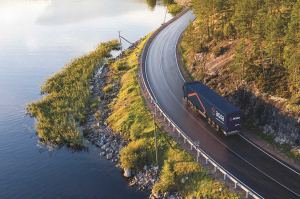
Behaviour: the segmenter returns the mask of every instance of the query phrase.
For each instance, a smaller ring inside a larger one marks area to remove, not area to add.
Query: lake
[[[65,148],[51,150],[39,145],[34,128],[34,120],[26,115],[25,107],[28,103],[41,97],[39,93],[41,84],[52,74],[57,71],[73,58],[84,54],[96,47],[98,43],[118,38],[118,30],[126,39],[133,42],[159,27],[164,20],[166,11],[165,7],[159,4],[154,7],[156,0],[42,0],[0,0],[0,198],[91,198],[146,198],[147,194],[128,187],[126,181],[122,176],[120,170],[115,168],[112,163],[99,156],[99,149],[88,144],[89,151],[73,152]],[[128,44],[124,43],[124,47],[128,47]],[[167,19],[171,18],[167,14]]]

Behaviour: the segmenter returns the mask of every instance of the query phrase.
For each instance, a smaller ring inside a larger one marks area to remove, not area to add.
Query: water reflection
[[[138,193],[128,188],[120,175],[110,163],[99,158],[97,149],[93,149],[86,152],[73,154],[63,149],[54,153],[42,152],[40,148],[36,146],[37,140],[34,130],[34,120],[25,116],[25,105],[29,102],[39,98],[40,86],[45,79],[58,70],[73,58],[91,50],[100,42],[116,38],[119,30],[129,41],[135,41],[158,27],[164,19],[165,8],[158,4],[153,11],[149,10],[146,0],[0,0],[0,133],[0,198],[120,198],[124,197],[131,198],[143,198],[144,194]]]
[[[127,1],[121,0],[100,0],[102,1],[96,0],[83,1],[63,0],[52,0],[49,4],[45,9],[42,15],[38,18],[37,22],[40,24],[60,24],[77,23],[84,20],[88,20],[93,18],[102,17],[106,18],[109,17],[119,17],[126,14],[141,10],[141,9],[145,9],[145,2],[138,0],[131,0]],[[106,9],[108,8],[114,8],[112,9]]]
[[[146,1],[148,5],[151,9],[154,9],[157,3],[157,0],[146,0]]]

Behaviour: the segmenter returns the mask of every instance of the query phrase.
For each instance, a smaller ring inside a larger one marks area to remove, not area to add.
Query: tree
[[[286,35],[285,40],[286,45],[284,51],[285,65],[288,69],[290,77],[289,78],[289,85],[290,93],[291,91],[293,97],[297,98],[297,100],[300,100],[300,46],[300,0],[298,0],[294,6],[292,11],[290,24],[289,22],[288,26],[288,30]]]
[[[156,6],[157,2],[157,0],[146,0],[147,4],[149,7],[149,8],[153,10]]]

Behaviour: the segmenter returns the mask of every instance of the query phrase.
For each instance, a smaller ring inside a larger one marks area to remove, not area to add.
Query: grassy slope
[[[108,123],[114,131],[122,133],[124,137],[131,139],[131,142],[121,152],[121,164],[123,168],[130,168],[138,170],[142,169],[144,165],[148,165],[155,164],[154,135],[154,125],[151,113],[147,108],[145,102],[142,97],[138,81],[138,58],[144,45],[147,40],[143,40],[134,51],[127,51],[127,56],[113,64],[112,68],[115,70],[115,74],[121,76],[121,87],[118,96],[111,105],[112,113],[108,119]],[[211,198],[239,198],[236,194],[229,192],[222,183],[216,181],[209,177],[205,170],[198,165],[189,154],[182,150],[177,143],[163,132],[158,133],[159,163],[162,169],[160,173],[160,179],[154,186],[153,192],[158,193],[162,193],[168,191],[178,191],[182,192],[184,196],[189,197],[193,196]],[[184,184],[180,181],[184,178],[188,179]]]

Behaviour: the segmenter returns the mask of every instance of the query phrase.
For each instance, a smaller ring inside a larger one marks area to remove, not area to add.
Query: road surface
[[[191,10],[161,31],[151,43],[147,55],[145,62],[144,76],[155,98],[163,111],[194,141],[200,141],[200,147],[216,161],[232,174],[256,192],[265,198],[276,199],[289,199],[300,198],[300,178],[299,171],[285,165],[259,149],[238,135],[226,137],[220,133],[215,132],[201,117],[196,115],[182,103],[183,92],[182,87],[185,81],[178,67],[176,56],[176,47],[179,37],[194,17]]]

